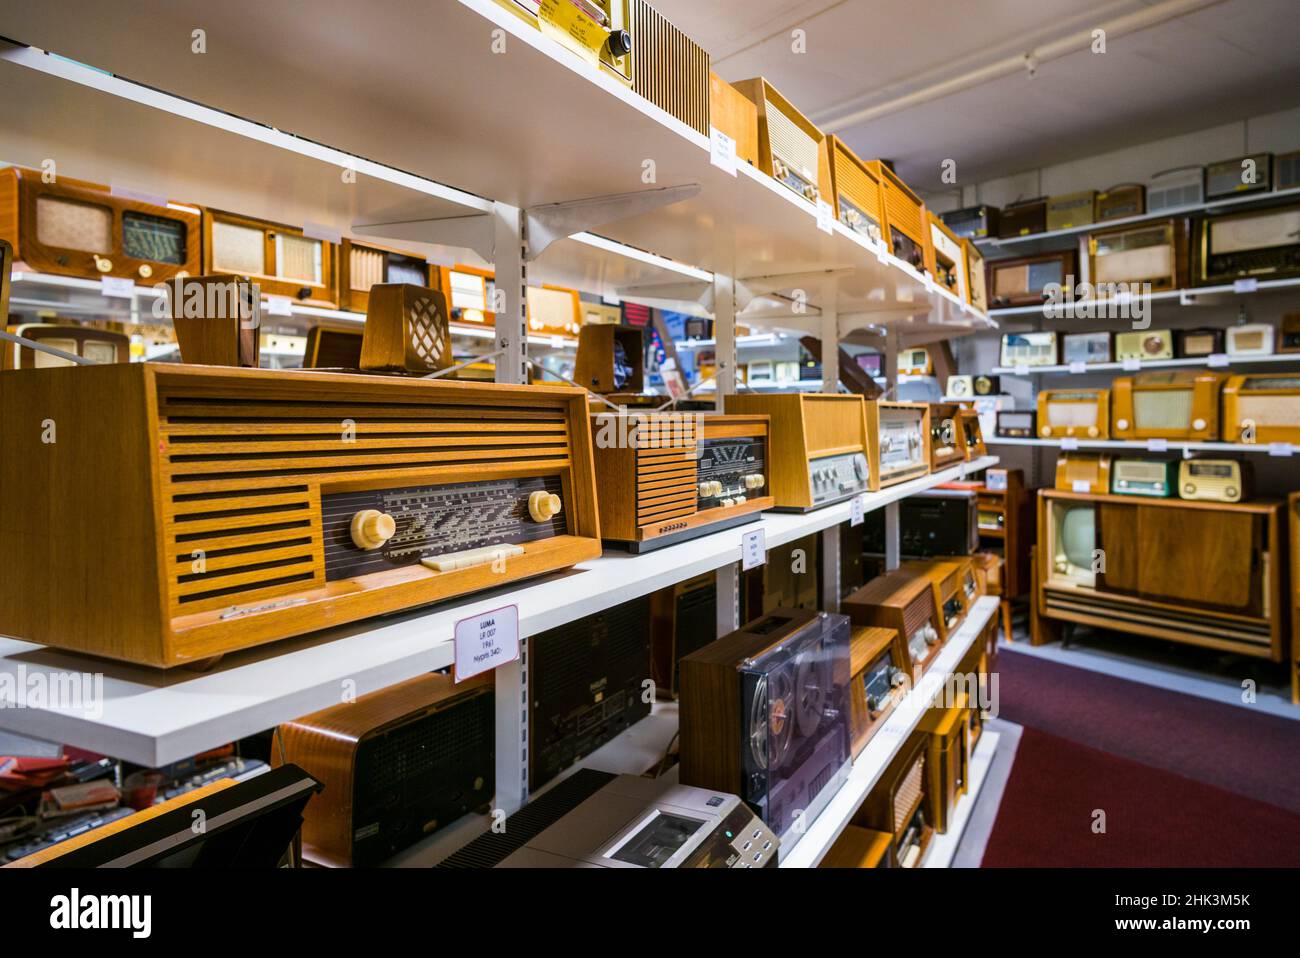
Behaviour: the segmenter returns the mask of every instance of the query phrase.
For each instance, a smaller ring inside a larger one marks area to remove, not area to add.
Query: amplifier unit
[[[710,120],[710,55],[644,0],[626,0],[628,30],[631,36],[631,78],[633,91],[702,135],[709,136]],[[611,35],[610,47],[615,46]]]
[[[1143,215],[1146,209],[1146,188],[1141,184],[1130,183],[1117,185],[1096,195],[1096,221],[1101,222]]]
[[[652,593],[651,599],[651,674],[658,697],[676,699],[680,689],[680,662],[682,658],[715,640],[717,636],[717,577],[713,571]]]
[[[1258,153],[1207,164],[1204,173],[1204,198],[1206,202],[1247,194],[1271,192],[1272,188],[1272,153]]]
[[[1175,331],[1175,355],[1180,358],[1195,358],[1206,357],[1224,352],[1225,337],[1224,330],[1203,327]]]
[[[970,555],[979,546],[978,504],[976,492],[970,490],[932,489],[904,498],[899,505],[899,536],[900,554],[907,557],[929,558],[939,556]],[[883,510],[868,513],[863,524],[862,547],[864,554],[881,555],[885,553],[885,526]]]
[[[1011,204],[1001,209],[998,234],[999,238],[1011,238],[1046,232],[1047,202],[1045,196]]]
[[[447,300],[452,320],[474,326],[495,326],[495,318],[492,300],[494,285],[494,275],[493,271],[457,264],[452,266],[434,267],[432,271],[432,285],[441,291]]]
[[[850,718],[853,756],[858,756],[876,731],[880,728],[910,688],[910,663],[896,631],[890,628],[854,626],[851,632],[851,655]]]
[[[854,816],[853,825],[883,832],[890,836],[887,857],[888,866],[912,868],[919,864],[933,836],[933,827],[926,813],[926,742],[925,737],[914,735],[906,741],[885,770]]]
[[[710,72],[709,79],[710,105],[710,122],[713,127],[724,133],[733,140],[737,159],[757,167],[759,163],[758,128],[757,108],[755,103],[715,73]]]
[[[728,414],[769,415],[771,423],[768,476],[777,510],[805,512],[879,488],[880,474],[869,465],[878,461],[876,447],[878,432],[867,430],[867,417],[862,396],[800,393],[772,394],[727,395],[725,408]]]
[[[681,660],[680,739],[680,780],[685,784],[739,794],[779,838],[784,849],[796,845],[804,831],[803,822],[814,820],[846,780],[851,766],[849,711],[851,652],[850,622],[845,616],[802,610],[777,610]]]
[[[1003,335],[1001,340],[1000,365],[1007,368],[1021,366],[1034,367],[1058,364],[1059,358],[1059,339],[1056,331],[1038,331]]]
[[[26,640],[154,666],[172,666],[375,615],[402,610],[570,566],[600,553],[586,392],[568,387],[486,385],[411,378],[150,364],[19,371],[0,378],[0,427],[14,445],[0,469],[2,487],[28,489],[28,505],[8,512],[0,548],[7,570],[0,606],[0,632]],[[100,550],[82,548],[88,529],[137,575],[104,576]],[[21,426],[38,412],[60,425],[56,444]],[[85,483],[90,461],[97,481]]]
[[[1144,439],[1159,438],[1204,441],[1219,439],[1219,418],[1220,396],[1226,375],[1206,371],[1172,371],[1116,378],[1111,385],[1112,437],[1116,439]]]
[[[955,235],[962,238],[981,239],[998,236],[999,227],[999,208],[987,205],[982,205],[956,210],[941,214],[943,221]]]
[[[1165,291],[1188,286],[1190,221],[1186,218],[1172,218],[1164,221],[1115,228],[1090,234],[1086,240],[1090,281],[1098,287],[1122,284],[1133,285],[1150,284],[1153,291]]]
[[[1271,324],[1255,323],[1232,327],[1226,329],[1226,353],[1233,358],[1245,358],[1273,355],[1276,330]]]
[[[867,432],[871,440],[871,474],[879,484],[874,488],[882,488],[930,473],[930,454],[931,432],[929,403],[872,401],[865,404],[865,417]]]
[[[885,221],[884,228],[888,245],[894,256],[920,271],[926,269],[928,232],[924,205],[919,196],[882,160],[872,160],[867,164],[878,176],[881,187],[881,203]]]
[[[1088,190],[1049,197],[1047,202],[1045,225],[1047,231],[1069,230],[1092,224],[1096,218],[1097,191]]]
[[[1066,364],[1082,363],[1086,365],[1101,363],[1109,363],[1114,361],[1114,338],[1112,333],[1104,331],[1067,334],[1062,337],[1062,362]]]
[[[979,413],[974,408],[962,408],[959,413],[959,427],[958,437],[963,449],[964,459],[969,462],[982,457],[987,454],[982,425]]]
[[[1145,331],[1117,333],[1115,339],[1116,360],[1165,360],[1174,358],[1174,335],[1170,329],[1149,329]]]
[[[1229,441],[1300,444],[1300,374],[1275,374],[1236,375],[1229,378],[1223,388],[1222,399],[1224,440]]]
[[[1177,490],[1181,499],[1239,503],[1249,497],[1252,476],[1249,463],[1225,459],[1198,459],[1183,460],[1178,463]]]
[[[957,799],[967,791],[970,753],[973,746],[971,739],[971,719],[973,711],[964,692],[958,690],[954,705],[948,708],[932,707],[925,712],[917,728],[925,736],[927,782],[925,792],[926,815],[937,833],[945,833],[952,822]]]
[[[1055,471],[1055,488],[1064,491],[1093,494],[1108,494],[1111,488],[1112,457],[1108,454],[1091,455],[1087,454],[1070,453],[1060,455],[1057,460]]]
[[[488,806],[494,794],[494,697],[490,673],[458,686],[449,676],[429,673],[281,725],[271,749],[273,764],[297,764],[320,782],[325,790],[306,809],[302,827],[303,857],[318,864],[336,867],[373,867],[479,806]]]
[[[647,595],[536,635],[529,642],[529,787],[535,790],[650,713],[651,701],[648,684],[650,665],[651,598]]]
[[[1110,492],[1117,495],[1145,496],[1159,498],[1168,498],[1176,495],[1178,462],[1147,459],[1116,459],[1112,462]]]
[[[928,255],[927,268],[937,283],[963,301],[969,301],[969,284],[967,279],[965,253],[961,243],[955,234],[947,228],[941,219],[932,213],[927,213],[929,233],[929,242],[926,249]]]
[[[1293,353],[1300,352],[1300,313],[1288,313],[1282,317],[1280,331],[1281,329],[1280,342],[1276,350],[1280,353]]]
[[[342,240],[339,258],[339,302],[342,309],[365,313],[368,307],[370,288],[378,284],[407,284],[422,287],[434,285],[433,269],[423,256],[346,238]]]
[[[263,294],[286,297],[305,305],[334,308],[338,305],[335,274],[337,246],[325,240],[307,237],[301,229],[205,208],[203,212],[203,273],[207,275],[246,276],[255,281]]]
[[[27,339],[98,364],[130,362],[130,338],[124,334],[80,325],[33,323],[8,327],[9,332]],[[30,369],[64,367],[78,365],[73,359],[61,357],[17,343],[5,342],[0,350],[3,361],[0,365],[2,369]],[[4,279],[8,283],[8,274]]]
[[[732,85],[756,105],[758,117],[759,169],[811,203],[831,198],[830,165],[824,134],[787,100],[764,78],[759,77],[737,82]]]
[[[1187,166],[1155,173],[1147,185],[1147,213],[1153,214],[1169,210],[1179,210],[1189,207],[1201,205],[1204,201],[1203,186],[1204,168],[1200,166]]]
[[[1055,283],[1063,288],[1069,285],[1069,277],[1077,275],[1077,256],[1075,250],[1064,250],[1016,259],[994,260],[987,264],[989,293],[992,307],[1015,307],[1043,304],[1048,297],[1047,288]]]
[[[984,258],[975,243],[969,239],[963,239],[962,244],[965,255],[965,265],[968,282],[968,301],[970,305],[980,312],[987,312],[989,306],[986,283],[986,270]]]
[[[961,407],[955,403],[931,403],[929,415],[930,427],[930,471],[935,472],[965,459],[962,430],[959,421]]]
[[[1013,410],[999,410],[997,414],[995,435],[1000,438],[1037,438],[1037,415],[1035,411]]]
[[[1214,285],[1230,283],[1242,278],[1280,279],[1300,276],[1300,204],[1261,210],[1208,217],[1199,221],[1197,285]]]
[[[1039,435],[1045,438],[1072,438],[1108,439],[1110,431],[1110,389],[1061,389],[1040,391],[1037,400],[1037,420],[1039,427]]]
[[[828,138],[831,161],[830,165],[836,217],[843,225],[878,244],[884,241],[884,217],[881,206],[881,191],[879,167],[862,161],[840,138],[832,136]]]
[[[96,279],[106,276],[127,279],[150,285],[202,272],[201,210],[195,207],[173,203],[158,205],[113,195],[108,187],[63,177],[52,183],[43,182],[41,173],[16,167],[0,168],[0,236],[13,246],[13,258],[34,271]]]
[[[935,598],[936,594],[929,578],[914,569],[901,568],[877,577],[841,601],[841,610],[857,625],[894,629],[902,637],[906,648],[914,685],[939,652],[942,640],[939,628],[939,611]]]

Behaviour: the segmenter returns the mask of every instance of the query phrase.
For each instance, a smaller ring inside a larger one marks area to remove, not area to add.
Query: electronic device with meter
[[[1021,366],[1033,367],[1057,364],[1059,359],[1059,344],[1058,334],[1054,331],[1032,331],[1032,332],[1004,334],[1001,341],[1000,365],[1005,368]]]
[[[1178,370],[1167,372],[1152,372],[1117,378],[1112,383],[1111,407],[1112,417],[1112,438],[1129,440],[1158,438],[1203,441],[1213,441],[1219,438],[1220,395],[1227,376],[1215,372]]]
[[[881,488],[928,474],[931,469],[931,425],[929,404],[923,403],[872,401],[865,404],[865,415],[867,431],[872,440],[871,473]]]
[[[1108,439],[1110,431],[1110,389],[1060,389],[1039,391],[1037,402],[1037,419],[1040,436],[1044,438],[1067,438]]]
[[[1265,152],[1230,159],[1208,164],[1204,172],[1204,197],[1207,202],[1225,198],[1257,193],[1265,193],[1272,190],[1272,154]]]
[[[1230,377],[1224,386],[1222,395],[1223,417],[1223,432],[1225,441],[1300,444],[1300,373],[1237,375]]]
[[[759,143],[759,169],[810,203],[816,204],[819,199],[832,201],[830,164],[825,135],[762,76],[733,83],[734,87],[753,102],[757,108]]]
[[[1177,489],[1180,499],[1225,502],[1240,502],[1248,498],[1252,478],[1249,464],[1238,460],[1194,458],[1180,461],[1178,465]]]
[[[1201,285],[1218,285],[1232,283],[1239,279],[1282,279],[1300,276],[1300,204],[1206,217],[1198,222],[1196,284]]]
[[[1117,333],[1115,337],[1115,352],[1117,361],[1136,360],[1165,360],[1174,358],[1174,336],[1171,329],[1148,329],[1142,331]]]
[[[854,626],[851,633],[851,673],[850,702],[853,756],[858,756],[904,696],[909,687],[911,668],[907,655],[896,630],[882,627]]]
[[[1145,496],[1156,498],[1168,498],[1176,495],[1178,470],[1178,463],[1174,461],[1142,459],[1118,458],[1112,461],[1110,492],[1117,495]]]
[[[948,378],[945,391],[947,396],[956,399],[968,399],[974,397],[974,377],[969,375],[955,375]]]

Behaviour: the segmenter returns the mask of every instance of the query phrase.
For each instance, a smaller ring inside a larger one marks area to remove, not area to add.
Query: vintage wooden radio
[[[1155,360],[1166,360],[1174,358],[1174,336],[1171,329],[1148,329],[1140,331],[1117,333],[1115,339],[1115,351],[1117,361],[1136,360],[1142,361]]]
[[[1069,277],[1077,275],[1077,256],[1075,250],[1063,250],[1016,259],[992,260],[987,265],[989,294],[992,307],[1010,307],[1040,305],[1048,299],[1048,287],[1055,284],[1065,288]]]
[[[373,867],[479,806],[488,806],[494,793],[494,697],[490,674],[457,685],[450,676],[428,673],[278,726],[271,752],[273,763],[294,763],[319,780],[325,789],[305,810],[302,834],[304,858],[318,864],[335,867]]]
[[[956,694],[956,701],[949,708],[931,707],[922,717],[917,729],[926,737],[926,763],[927,782],[925,792],[926,815],[937,833],[945,833],[951,824],[957,799],[966,792],[969,775],[969,759],[973,744],[970,739],[971,708],[965,693],[959,690]]]
[[[926,376],[933,375],[934,371],[933,361],[929,350],[923,347],[900,350],[897,360],[897,370],[899,374],[915,376]]]
[[[217,274],[249,277],[259,284],[262,294],[287,297],[301,304],[333,308],[338,305],[336,291],[336,248],[331,242],[306,236],[301,229],[205,208],[203,212],[203,272],[208,275]]]
[[[638,554],[757,519],[759,512],[774,505],[768,482],[769,420],[765,415],[696,416],[689,414],[628,414],[600,413],[592,421],[599,490],[598,497],[602,536]]]
[[[968,294],[967,301],[972,307],[981,312],[987,312],[989,306],[986,283],[986,270],[984,258],[973,241],[963,238],[962,243],[965,256],[966,273],[968,281]]]
[[[1035,410],[999,410],[997,413],[995,435],[1000,438],[1024,438],[1033,439],[1037,438],[1037,415]]]
[[[1284,154],[1278,154],[1275,158],[1275,172],[1276,190],[1281,192],[1300,188],[1300,150]]]
[[[1280,336],[1277,348],[1277,353],[1295,353],[1300,352],[1300,313],[1288,313],[1283,316],[1280,325]]]
[[[935,605],[939,613],[936,622],[942,643],[953,637],[963,622],[973,599],[965,585],[974,586],[973,564],[968,557],[938,558],[907,560],[899,568],[918,573],[930,581],[934,594]]]
[[[154,666],[173,666],[359,619],[418,606],[566,567],[601,554],[586,392],[571,387],[490,385],[410,378],[188,366],[148,363],[14,372],[0,379],[0,425],[14,444],[0,469],[2,487],[29,489],[28,503],[7,513],[0,550],[9,571],[0,594],[0,632],[26,640]],[[101,551],[74,546],[89,529],[137,576],[104,576]],[[59,423],[58,443],[41,443],[39,432],[20,427],[37,411]],[[52,579],[42,571],[57,562],[61,573]]]
[[[651,622],[651,677],[655,684],[657,696],[662,699],[677,699],[680,689],[680,663],[682,658],[717,639],[717,574],[709,572],[652,593],[650,610]]]
[[[1054,365],[1059,362],[1059,337],[1056,331],[1032,331],[1030,332],[1004,334],[1001,340],[1000,365],[1007,368],[1022,366],[1031,367]]]
[[[928,474],[931,468],[931,435],[930,406],[926,403],[871,401],[864,406],[868,435],[871,439],[871,475],[878,484],[872,488],[882,488]]]
[[[727,395],[725,408],[728,414],[769,415],[771,422],[768,475],[777,510],[804,512],[877,489],[880,476],[870,467],[878,458],[876,452],[877,433],[868,430],[863,397],[857,395],[792,393],[784,394],[761,394]]]
[[[552,286],[528,286],[526,292],[528,330],[530,335],[577,337],[580,333],[583,316],[580,294],[575,290]]]
[[[987,205],[980,205],[947,212],[941,215],[944,222],[954,234],[961,238],[984,239],[997,236],[999,229],[999,208]]]
[[[1045,196],[1009,204],[1001,209],[998,233],[999,238],[1011,238],[1046,232],[1047,201]]]
[[[1209,371],[1154,372],[1116,378],[1112,384],[1111,406],[1112,418],[1112,439],[1148,439],[1157,438],[1208,441],[1219,439],[1220,394],[1227,376]]]
[[[0,236],[0,326],[7,325],[9,317],[9,307],[13,260],[13,248],[11,243]]]
[[[1265,152],[1230,159],[1208,164],[1204,170],[1204,198],[1206,202],[1244,195],[1270,192],[1272,188],[1272,154]]]
[[[608,395],[641,393],[645,389],[643,335],[640,329],[610,325],[584,326],[580,331],[574,369],[574,382],[594,392]]]
[[[893,836],[888,833],[847,823],[843,830],[817,866],[820,869],[870,869],[890,867],[890,852]]]
[[[260,346],[261,302],[256,283],[247,277],[223,275],[177,279],[168,290],[173,325],[182,361],[189,364],[256,368],[259,364]]]
[[[879,166],[864,162],[839,137],[831,136],[828,141],[835,212],[837,219],[848,228],[878,244],[884,241],[884,216],[881,205],[882,201]]]
[[[364,333],[362,329],[348,329],[330,326],[313,326],[308,330],[303,363],[304,368],[321,369],[359,370]]]
[[[1276,335],[1276,329],[1269,323],[1252,323],[1227,328],[1225,336],[1226,340],[1225,351],[1230,358],[1249,358],[1273,355]]]
[[[709,136],[711,99],[709,54],[644,0],[625,0],[627,8],[627,29],[631,36],[631,78],[633,91],[702,135]],[[610,48],[615,45],[611,36]]]
[[[927,268],[937,283],[963,301],[969,301],[969,283],[967,279],[965,252],[960,241],[952,231],[948,229],[940,218],[931,213],[927,213],[929,240],[926,249],[928,256]]]
[[[965,459],[961,426],[959,421],[961,408],[957,403],[929,403],[930,441],[930,472],[936,472],[948,466]]]
[[[49,323],[31,323],[9,327],[8,332],[67,354],[67,358],[17,343],[5,342],[0,354],[4,357],[0,369],[32,369],[78,365],[72,356],[76,356],[94,364],[130,362],[130,338],[121,333],[77,325]]]
[[[1204,168],[1200,166],[1185,166],[1155,173],[1147,184],[1147,213],[1153,214],[1169,210],[1182,210],[1188,207],[1199,206],[1204,202],[1203,188],[1204,184]]]
[[[15,259],[34,271],[96,279],[106,276],[129,279],[148,285],[201,272],[201,211],[195,207],[174,203],[158,205],[113,195],[106,186],[63,177],[46,184],[39,172],[14,167],[0,168],[0,237],[12,243]]]
[[[1224,330],[1220,329],[1202,327],[1175,331],[1175,355],[1179,358],[1195,358],[1206,357],[1224,352]]]
[[[872,160],[867,165],[877,174],[881,187],[881,198],[886,244],[895,256],[919,271],[926,269],[928,233],[925,209],[921,198],[882,160]]]
[[[1176,217],[1163,221],[1114,228],[1089,234],[1086,241],[1090,281],[1101,290],[1108,286],[1121,284],[1134,285],[1150,284],[1152,291],[1164,291],[1186,287],[1189,279],[1190,219],[1183,217]]]
[[[820,198],[830,201],[832,194],[830,176],[830,163],[824,134],[765,79],[759,77],[736,82],[733,86],[756,105],[758,117],[759,154],[759,169],[814,205]]]
[[[1238,279],[1280,279],[1300,276],[1300,204],[1246,212],[1210,216],[1198,222],[1196,281],[1198,285],[1215,285],[1231,283]]]
[[[925,797],[926,785],[926,740],[923,735],[913,734],[896,754],[854,816],[853,825],[887,833],[890,837],[888,856],[889,867],[918,867],[933,835],[932,823],[927,818]]]
[[[958,420],[959,425],[958,438],[961,444],[965,461],[971,461],[984,457],[987,453],[979,412],[972,408],[963,408],[959,411]]]
[[[622,322],[620,306],[601,303],[584,302],[582,304],[584,329],[587,325],[594,326],[606,325],[619,326]]]
[[[1157,498],[1168,498],[1176,495],[1177,485],[1178,463],[1173,461],[1142,459],[1118,458],[1112,461],[1110,492],[1116,495],[1141,496]]]
[[[1177,491],[1179,499],[1236,503],[1249,498],[1253,478],[1249,462],[1236,460],[1195,458],[1178,462]]]
[[[495,314],[492,301],[494,285],[494,273],[490,270],[459,264],[451,266],[432,267],[430,285],[442,292],[447,301],[452,321],[474,326],[495,326]]]
[[[1110,363],[1114,361],[1114,337],[1112,333],[1105,331],[1078,333],[1066,333],[1061,340],[1062,363],[1069,365],[1080,363],[1087,365],[1101,363]]]
[[[551,2],[547,0],[497,0],[498,4],[514,13],[594,67],[598,65],[608,75],[626,84],[632,84],[632,62],[633,43],[630,31],[630,0],[585,0],[581,3]]]
[[[402,372],[425,375],[454,365],[447,304],[442,292],[428,287],[403,284],[379,284],[370,288],[360,363],[363,371]]]
[[[1112,457],[1108,454],[1084,454],[1072,452],[1058,457],[1055,469],[1055,488],[1060,490],[1093,494],[1108,494],[1111,488]]]
[[[339,255],[339,308],[363,313],[367,311],[370,288],[377,284],[407,284],[424,287],[433,285],[433,269],[423,255],[391,249],[367,242],[343,238]]]
[[[717,640],[682,660],[680,710],[680,782],[740,795],[779,837],[783,850],[795,846],[803,832],[803,821],[814,821],[847,778],[851,765],[849,713],[851,647],[850,622],[845,616],[812,611],[780,609]]]
[[[1053,196],[1048,199],[1045,217],[1045,226],[1047,231],[1069,230],[1092,224],[1096,219],[1097,191],[1087,190]]]
[[[1130,183],[1114,186],[1097,194],[1096,201],[1096,222],[1102,222],[1139,216],[1143,215],[1146,209],[1146,188],[1141,184]]]
[[[882,725],[910,688],[910,662],[895,630],[881,627],[853,626],[851,633],[851,653],[850,722],[852,738],[852,752],[855,758],[861,753],[872,736]]]
[[[757,108],[755,103],[714,72],[709,74],[710,124],[733,140],[737,159],[753,166],[759,166],[758,123]]]
[[[1227,380],[1222,392],[1223,422],[1223,438],[1227,441],[1300,444],[1300,373],[1235,375]]]
[[[841,601],[841,611],[850,617],[855,625],[889,628],[899,633],[906,648],[913,682],[917,682],[940,650],[942,642],[936,593],[930,578],[916,568],[901,568],[876,577]]]
[[[1110,389],[1060,389],[1040,391],[1037,398],[1037,420],[1040,436],[1044,438],[1071,438],[1108,439],[1110,432]]]

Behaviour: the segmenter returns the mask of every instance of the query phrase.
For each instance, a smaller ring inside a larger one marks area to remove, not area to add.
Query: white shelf
[[[947,830],[933,835],[920,866],[924,868],[947,868],[951,866],[965,829],[970,819],[992,764],[1000,738],[999,734],[984,729],[969,759],[967,770],[967,791],[957,799],[951,812]]]
[[[780,868],[814,868],[824,857],[917,725],[937,694],[941,692],[947,677],[955,670],[986,624],[999,610],[999,599],[995,596],[984,596],[977,600],[955,635],[949,639],[917,685],[895,709],[854,762],[848,780],[789,852],[783,846],[780,856]]]
[[[1199,300],[1222,300],[1226,297],[1248,295],[1290,290],[1300,287],[1300,278],[1270,280],[1257,280],[1252,290],[1240,289],[1232,283],[1154,292],[1146,295],[1078,301],[1049,307],[1046,303],[1026,306],[989,309],[988,316],[995,319],[1021,315],[1037,315],[1049,320],[1073,320],[1072,311],[1085,311],[1112,306],[1118,308],[1139,304],[1192,306],[1201,304]]]
[[[38,738],[68,743],[148,766],[174,761],[340,702],[345,686],[357,696],[454,663],[452,637],[456,621],[511,604],[518,605],[521,635],[527,637],[740,560],[742,535],[761,526],[769,549],[850,520],[849,501],[804,514],[765,513],[755,522],[640,555],[613,552],[564,572],[424,610],[369,620],[228,655],[209,673],[149,669],[42,647],[15,639],[0,638],[0,670],[49,684],[65,673],[102,675],[102,699],[98,711],[41,707],[0,708],[0,727]],[[997,457],[987,457],[864,496],[868,512],[915,493],[996,464]]]
[[[1169,450],[1210,451],[1230,453],[1237,452],[1287,456],[1287,451],[1295,448],[1289,444],[1209,442],[1174,440],[1168,440],[1166,444]],[[1161,440],[1104,440],[1078,439],[1077,444],[1080,449],[1118,449],[1160,452],[1150,445]],[[1003,438],[986,436],[985,443],[989,446],[997,445],[1061,447],[1064,440],[1041,438]]]
[[[1059,364],[1027,367],[1022,373],[1018,367],[993,367],[992,374],[1010,376],[1023,376],[1046,375],[1063,373],[1084,375],[1098,372],[1121,371],[1130,371],[1134,372],[1167,368],[1207,367],[1211,365],[1207,357],[1139,361],[1135,369],[1128,370],[1122,362],[1109,362],[1086,364],[1077,371],[1067,364]],[[1285,363],[1300,364],[1300,353],[1229,357],[1227,367],[1246,365]]]

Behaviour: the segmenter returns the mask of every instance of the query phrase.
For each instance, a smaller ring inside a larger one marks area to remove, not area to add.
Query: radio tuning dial
[[[1117,419],[1115,424],[1117,429],[1121,431],[1127,430],[1129,427],[1129,420],[1122,418]]]
[[[1096,438],[1099,434],[1099,429],[1094,424],[1093,426],[1089,426],[1087,430],[1088,434],[1091,438]]]
[[[546,522],[562,511],[562,501],[560,496],[542,490],[538,490],[531,493],[528,500],[528,509],[530,517],[536,522]]]
[[[1045,425],[1040,428],[1040,432],[1043,437],[1050,437],[1052,430],[1050,426]]]
[[[612,30],[608,37],[608,46],[611,53],[614,57],[620,57],[628,55],[632,49],[632,42],[629,32],[625,30]]]
[[[1207,421],[1201,418],[1197,418],[1192,423],[1193,430],[1202,431],[1207,427]]]
[[[372,550],[381,547],[395,534],[396,524],[392,516],[374,509],[367,509],[356,512],[352,519],[350,529],[352,540],[359,549]]]
[[[151,265],[147,263],[142,263],[138,268],[138,272],[139,276],[146,279],[152,276],[153,271]]]
[[[113,264],[111,260],[105,257],[94,255],[95,266],[99,272],[107,274],[113,269]]]

